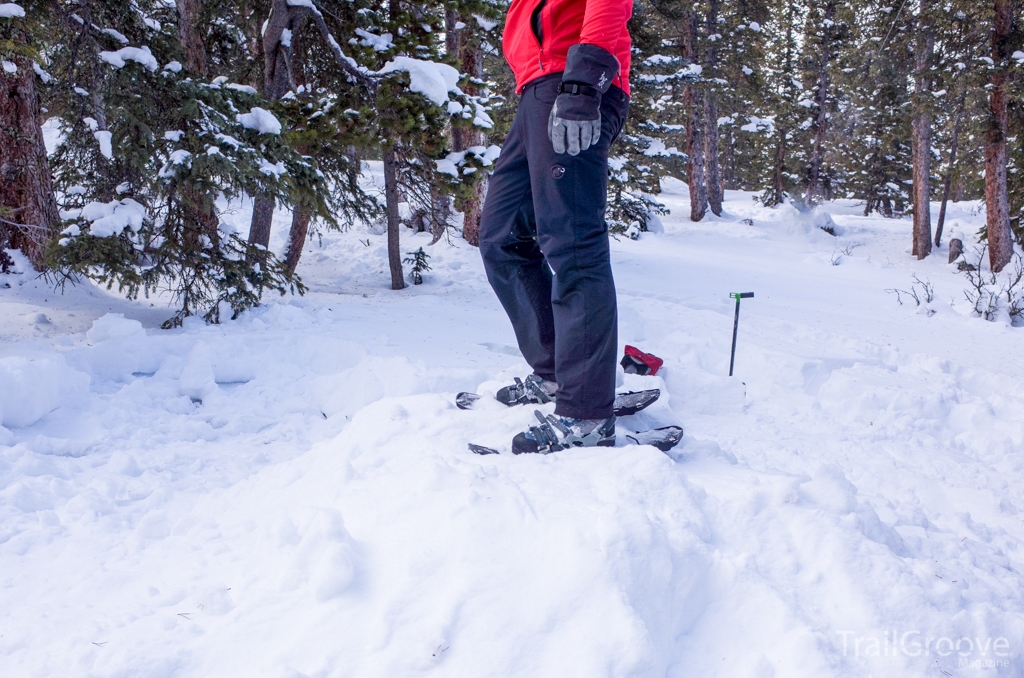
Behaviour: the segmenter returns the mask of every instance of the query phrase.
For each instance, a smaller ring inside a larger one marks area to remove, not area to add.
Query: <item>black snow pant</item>
[[[617,310],[605,214],[607,195],[609,147],[621,131],[628,109],[628,97],[617,87],[610,88],[601,101],[602,128],[599,142],[576,156],[555,153],[547,133],[548,118],[562,77],[560,73],[536,79],[524,88],[512,126],[490,180],[481,219],[480,248],[488,279],[513,324],[520,350],[536,374],[559,385],[555,414],[573,418],[596,419],[612,416],[617,352]]]

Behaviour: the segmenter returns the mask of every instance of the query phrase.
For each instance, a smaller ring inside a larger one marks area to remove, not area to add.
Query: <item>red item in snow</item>
[[[619,60],[620,72],[613,80],[613,84],[629,94],[628,78],[631,60],[631,41],[626,24],[632,14],[634,0],[513,0],[509,9],[503,36],[503,52],[515,76],[517,92],[522,93],[524,85],[537,78],[564,71],[568,49],[577,44],[595,45],[614,55]],[[540,36],[533,29],[533,16],[539,12]]]
[[[625,354],[620,364],[623,366],[625,372],[646,375],[656,375],[658,371],[664,362],[661,358],[641,351],[635,347],[626,344],[625,349]]]

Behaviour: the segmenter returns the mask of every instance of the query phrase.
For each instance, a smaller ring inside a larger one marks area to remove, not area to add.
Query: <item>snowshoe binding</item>
[[[575,419],[550,415],[545,416],[539,411],[534,411],[540,425],[531,427],[526,431],[516,435],[512,444],[512,454],[536,453],[545,454],[572,447],[615,446],[615,425],[616,419],[614,415],[606,419]]]
[[[510,406],[525,404],[540,404],[557,401],[557,395],[547,386],[553,382],[547,382],[531,374],[525,381],[516,378],[516,384],[501,388],[495,396],[498,401]],[[646,390],[616,394],[613,406],[614,415],[618,417],[630,416],[646,408],[658,400],[660,396],[660,389],[650,389]],[[459,392],[456,397],[456,406],[463,410],[470,410],[482,396],[472,392]]]

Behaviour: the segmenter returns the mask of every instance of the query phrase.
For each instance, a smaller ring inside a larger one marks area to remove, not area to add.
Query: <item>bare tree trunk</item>
[[[786,143],[788,132],[785,128],[779,128],[778,132],[778,136],[772,180],[772,193],[770,207],[782,203],[785,197],[784,182],[784,176],[786,164]]]
[[[704,152],[707,198],[711,211],[717,216],[722,215],[722,186],[719,163],[718,109],[715,91],[709,86],[704,99],[704,121],[705,125]],[[710,40],[705,57],[705,64],[711,78],[716,77],[718,60],[717,40]],[[707,28],[709,36],[718,34],[718,14],[719,0],[709,0],[707,16]]]
[[[934,36],[928,15],[930,8],[930,0],[921,0],[915,42],[915,95],[917,111],[912,123],[913,133],[913,243],[912,254],[919,259],[927,257],[931,253],[932,241],[930,214],[930,204],[931,116],[923,97],[928,93],[930,79],[928,73],[931,59]]]
[[[991,71],[989,95],[990,114],[986,136],[985,159],[985,189],[987,234],[990,265],[993,271],[1000,272],[1011,259],[1013,254],[1013,239],[1010,223],[1007,181],[1007,167],[1008,99],[1007,74],[1013,14],[1013,0],[994,0],[994,29],[992,35],[992,58],[996,65]]]
[[[702,91],[694,84],[684,85],[683,100],[684,108],[687,112],[686,125],[686,150],[688,157],[688,185],[691,208],[691,220],[697,222],[704,217],[708,209],[708,200],[705,173],[703,103]],[[691,9],[684,20],[688,25],[684,31],[684,57],[692,64],[698,63],[697,54],[698,18],[696,11]]]
[[[958,148],[958,141],[961,125],[961,117],[965,102],[965,96],[962,96],[955,118],[947,170],[945,174],[940,209],[937,221],[934,244],[940,248],[948,200],[950,195],[952,179]]]
[[[399,204],[399,193],[396,155],[394,149],[389,148],[384,151],[384,169],[387,229],[388,256],[393,290],[402,290],[405,286],[402,268],[399,236],[400,232]]]
[[[289,234],[289,243],[284,264],[288,275],[293,276],[302,253],[306,240],[311,219],[309,211],[297,205],[293,211],[292,222]]]
[[[805,202],[809,204],[817,204],[826,192],[822,189],[821,175],[822,158],[824,150],[824,144],[828,121],[827,113],[828,91],[830,85],[829,70],[832,28],[835,6],[834,2],[827,2],[825,10],[822,41],[818,63],[818,86],[815,95],[815,102],[818,108],[811,157],[809,183]]]
[[[467,23],[474,20],[471,16],[461,16],[450,9],[446,14],[446,47],[450,53],[460,60],[463,72],[478,78],[482,77],[483,69],[483,54],[479,44],[467,41],[467,31],[456,31],[455,26],[459,19]],[[471,246],[479,246],[480,221],[487,178],[481,178],[475,186],[472,195],[460,202],[456,207],[464,214],[463,237]],[[452,127],[453,148],[455,152],[462,152],[474,146],[480,146],[486,144],[486,137],[480,128]],[[468,82],[462,89],[468,94],[474,96],[479,94],[479,87]]]
[[[3,247],[22,250],[38,271],[44,270],[44,249],[49,240],[55,235],[60,221],[40,121],[40,106],[35,84],[36,76],[30,59],[23,56],[9,56],[17,71],[0,73],[0,255]],[[28,36],[16,28],[11,36],[13,45],[28,49]]]
[[[176,0],[179,38],[185,53],[187,67],[204,78],[209,76],[205,56],[205,47],[199,34],[198,28],[200,4],[200,0]]]
[[[252,220],[248,239],[251,244],[255,244],[267,247],[269,242],[273,212],[275,207],[275,203],[272,197],[264,195],[258,195],[254,200]]]
[[[263,95],[270,100],[279,99],[293,89],[295,84],[295,75],[293,67],[293,47],[297,42],[300,30],[307,20],[307,8],[300,6],[289,6],[287,0],[272,0],[271,12],[263,28],[262,43],[264,62]],[[267,195],[255,197],[254,207],[248,241],[269,248],[274,204],[274,197]],[[286,31],[291,31],[292,40],[283,40]],[[178,0],[179,3],[197,1],[193,0]],[[293,214],[293,226],[296,221]]]

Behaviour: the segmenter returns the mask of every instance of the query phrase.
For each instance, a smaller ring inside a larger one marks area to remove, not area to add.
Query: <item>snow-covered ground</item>
[[[1023,676],[1024,631],[1024,329],[969,317],[964,279],[941,251],[921,262],[910,257],[910,221],[860,217],[860,207],[841,201],[827,206],[843,234],[836,238],[814,229],[791,208],[763,209],[743,193],[728,193],[725,216],[690,224],[684,185],[667,183],[665,231],[612,242],[620,312],[620,340],[665,358],[663,377],[623,376],[623,388],[660,387],[664,398],[619,431],[679,422],[687,436],[670,454],[635,446],[530,457],[472,455],[468,441],[502,448],[533,419],[532,408],[507,409],[489,400],[470,413],[453,406],[457,390],[491,391],[526,371],[509,324],[485,281],[477,251],[458,241],[434,245],[424,285],[389,291],[384,238],[360,227],[310,243],[299,269],[312,291],[303,298],[280,298],[221,326],[155,329],[170,313],[162,300],[129,301],[90,285],[58,293],[29,271],[0,277],[0,656],[0,676],[559,677]],[[946,233],[970,243],[983,220],[976,203],[952,205]],[[735,291],[757,295],[743,302],[735,377],[727,377]],[[933,284],[937,298],[924,308],[886,291],[911,288],[914,275]],[[403,251],[426,245],[427,237],[406,232]],[[282,246],[287,215],[277,215],[276,242]]]

